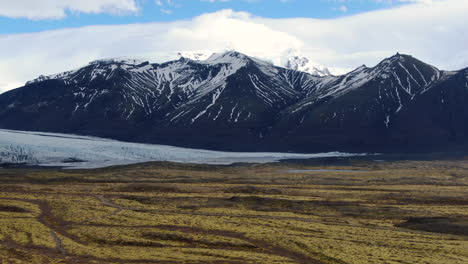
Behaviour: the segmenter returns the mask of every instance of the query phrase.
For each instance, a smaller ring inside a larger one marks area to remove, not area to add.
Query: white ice
[[[97,168],[118,165],[132,164],[151,161],[166,161],[186,163],[211,164],[230,164],[239,162],[258,163],[274,162],[285,159],[310,159],[308,158],[359,156],[367,154],[358,154],[334,152],[325,153],[303,154],[286,153],[234,152],[225,152],[183,148],[160,145],[131,143],[101,138],[62,134],[38,132],[13,131],[0,129],[0,163],[24,163],[32,165],[51,166],[57,166],[76,169],[87,168]]]

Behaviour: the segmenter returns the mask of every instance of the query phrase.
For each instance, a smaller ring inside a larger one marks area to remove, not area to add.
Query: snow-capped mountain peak
[[[100,59],[92,61],[89,63],[90,65],[97,64],[122,64],[133,65],[137,65],[145,63],[148,63],[148,61],[146,60],[136,58],[124,57],[114,57],[116,58],[112,58]]]
[[[181,58],[185,58],[190,59],[196,61],[202,61],[207,59],[211,56],[208,54],[212,54],[211,52],[195,51],[182,51],[184,52],[179,52],[178,51],[177,56]]]
[[[279,61],[279,63],[273,63],[277,66],[297,71],[305,72],[313,75],[322,77],[325,76],[331,76],[332,74],[328,68],[312,61],[308,58],[294,51],[291,51],[281,59],[269,58],[263,58],[250,57],[237,51],[231,50],[229,51],[216,53],[205,51],[186,51],[177,53],[178,57],[181,57],[197,61],[201,61],[213,63],[232,63],[242,61],[253,61],[258,64],[273,64],[268,61]]]
[[[400,84],[401,83],[406,81],[409,82],[413,82],[413,86],[426,87],[432,83],[438,80],[442,77],[440,70],[433,66],[425,63],[409,55],[397,53],[390,57],[385,59],[378,64],[374,69],[394,76]],[[397,75],[407,75],[410,81],[404,80],[399,80]]]
[[[193,61],[197,63],[213,65],[220,64],[229,64],[229,68],[234,72],[252,62],[264,69],[268,68],[275,73],[272,63],[262,58],[251,57],[237,51],[231,50],[226,52],[215,53],[204,51],[186,51],[178,52],[176,57],[184,62],[189,61]],[[45,76],[42,75],[35,79],[28,82],[30,84],[53,79],[60,79],[64,80],[75,74],[80,70],[88,66],[93,67],[98,75],[108,70],[112,71],[116,69],[121,69],[131,71],[145,71],[152,68],[151,64],[147,59],[127,57],[114,57],[91,61],[88,65],[76,70]],[[280,63],[276,63],[273,65],[293,70],[304,72],[320,77],[332,75],[327,67],[321,66],[307,58],[299,55],[296,53],[292,52],[286,55],[286,59],[282,58]],[[174,62],[170,61],[162,65]],[[95,76],[95,74],[90,75]]]
[[[317,64],[312,62],[308,59],[308,58],[295,55],[290,57],[286,60],[286,61],[283,66],[286,68],[298,71],[306,72],[316,76],[328,76],[332,75],[328,68]]]
[[[220,53],[216,53],[212,54],[209,58],[204,61],[205,62],[213,64],[225,63],[234,64],[245,64],[251,60],[248,56],[236,51],[226,51],[228,52]]]

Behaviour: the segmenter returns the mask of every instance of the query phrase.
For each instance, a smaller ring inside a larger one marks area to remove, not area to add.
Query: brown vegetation
[[[289,163],[219,166],[180,164],[159,162],[94,170],[73,171],[30,169],[0,169],[0,263],[248,263],[347,263],[351,264],[378,263],[468,263],[468,163],[464,160],[445,161],[367,162],[351,162],[346,167],[309,165],[305,163]],[[288,173],[288,169],[346,169],[347,171]]]

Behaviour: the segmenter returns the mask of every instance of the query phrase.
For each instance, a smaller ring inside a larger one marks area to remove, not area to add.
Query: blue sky
[[[228,1],[190,0],[127,0],[135,3],[137,10],[126,10],[122,7],[120,11],[102,9],[98,12],[91,13],[85,10],[71,10],[64,7],[66,15],[60,18],[44,15],[45,17],[29,19],[19,11],[14,15],[2,13],[2,3],[0,3],[0,34],[7,34],[33,32],[55,29],[93,25],[105,25],[139,23],[174,21],[191,18],[202,14],[224,9],[232,9],[236,11],[244,11],[257,16],[272,18],[285,18],[300,17],[330,19],[381,9],[387,9],[403,4],[397,1],[380,0],[232,0]],[[24,2],[24,8],[28,8],[28,0],[14,0],[18,2]]]

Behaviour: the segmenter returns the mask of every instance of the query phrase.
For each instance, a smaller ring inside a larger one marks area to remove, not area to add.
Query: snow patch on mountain
[[[251,59],[245,55],[238,52],[232,51],[227,51],[229,52],[221,53],[216,53],[212,54],[209,58],[203,61],[204,63],[213,64],[230,64],[234,65],[235,68],[237,65],[241,67],[246,65],[249,61]]]
[[[305,57],[294,56],[287,58],[287,59],[282,66],[286,68],[298,71],[306,72],[316,76],[328,76],[332,75],[328,68],[317,64],[311,61],[307,58]]]
[[[124,57],[115,57],[113,58],[108,58],[91,61],[89,64],[121,64],[134,65],[138,65],[146,62],[149,61],[142,58]]]
[[[178,58],[185,58],[197,61],[201,61],[206,60],[211,56],[212,52],[202,51],[181,51],[183,52],[178,52],[177,55]]]
[[[313,61],[294,50],[288,50],[288,52],[280,58],[261,58],[249,57],[253,60],[258,64],[272,64],[276,66],[293,70],[304,72],[311,74],[315,76],[328,76],[332,75],[332,74],[329,68],[321,65]],[[235,51],[228,51],[217,53],[206,51],[184,51],[177,54],[179,58],[180,57],[186,58],[197,61],[206,61],[215,60],[215,58],[221,57],[226,54],[238,53]]]
[[[286,68],[293,70],[304,72],[317,76],[323,77],[324,76],[331,76],[332,74],[328,68],[317,63],[313,61],[309,58],[305,56],[299,51],[294,49],[290,49],[280,58],[280,62],[278,66]]]

